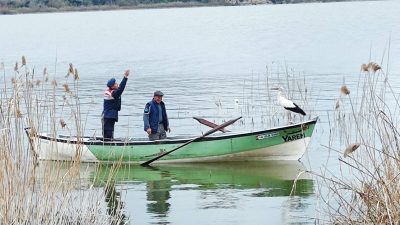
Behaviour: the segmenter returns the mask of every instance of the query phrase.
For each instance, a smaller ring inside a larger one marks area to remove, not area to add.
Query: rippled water
[[[120,120],[116,128],[116,136],[145,136],[142,127],[142,113],[145,103],[150,100],[155,90],[163,90],[173,132],[169,135],[199,134],[208,129],[198,124],[190,117],[199,116],[218,123],[239,115],[245,116],[244,122],[229,128],[235,131],[248,131],[273,126],[284,122],[285,118],[275,101],[275,93],[267,90],[272,86],[284,86],[312,117],[319,116],[320,120],[308,153],[300,167],[318,169],[326,160],[328,153],[321,145],[327,142],[329,133],[328,114],[332,113],[338,94],[338,89],[344,81],[353,91],[361,78],[360,65],[372,61],[380,63],[396,91],[399,87],[400,59],[400,3],[396,1],[384,1],[368,2],[358,2],[194,8],[111,11],[0,16],[0,57],[6,65],[6,81],[11,80],[14,63],[23,55],[27,57],[29,65],[39,74],[45,66],[62,84],[70,61],[77,67],[81,77],[79,95],[82,103],[81,110],[87,117],[86,133],[91,134],[100,130],[100,116],[102,109],[102,95],[107,79],[114,76],[122,78],[123,69],[129,68],[133,71],[124,94]],[[289,178],[270,179],[270,170],[288,167],[279,165],[248,169],[246,165],[241,164],[225,168],[216,166],[183,166],[159,168],[155,171],[145,171],[133,168],[116,184],[125,197],[125,210],[135,224],[185,224],[189,221],[195,224],[281,224],[312,223],[316,203],[315,186],[312,180],[305,179],[305,188],[292,197],[288,197],[290,185],[296,170],[290,170]],[[307,91],[307,100],[302,100],[297,86],[291,83],[288,89],[288,80],[298,80]],[[242,183],[241,173],[249,178],[254,178],[254,184]],[[261,173],[260,177],[253,177],[254,173]],[[221,174],[221,179],[210,179]],[[234,99],[239,101],[235,106]],[[0,81],[5,82],[2,75]]]

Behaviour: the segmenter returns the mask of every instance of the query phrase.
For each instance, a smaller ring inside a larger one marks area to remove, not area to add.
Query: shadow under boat
[[[291,194],[298,196],[309,195],[313,193],[313,181],[310,175],[301,172],[305,170],[304,165],[298,161],[250,161],[246,162],[199,163],[183,164],[165,164],[154,167],[142,167],[138,165],[126,164],[119,164],[101,165],[97,166],[95,170],[90,173],[90,179],[95,181],[95,185],[105,186],[111,175],[116,184],[121,183],[126,184],[130,182],[134,183],[143,182],[165,181],[179,188],[179,185],[186,185],[185,188],[190,189],[220,189],[224,188],[239,189],[264,189],[260,196],[287,196]],[[296,189],[291,192],[296,179]]]

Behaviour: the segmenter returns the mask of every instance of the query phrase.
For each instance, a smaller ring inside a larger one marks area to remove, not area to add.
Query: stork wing
[[[294,108],[289,108],[285,107],[285,109],[289,110],[296,113],[302,114],[304,117],[306,114],[297,104],[293,103],[295,106]]]
[[[279,100],[279,103],[282,107],[287,108],[294,108],[297,106],[290,100],[289,100],[286,98],[282,96],[280,96],[278,100]]]

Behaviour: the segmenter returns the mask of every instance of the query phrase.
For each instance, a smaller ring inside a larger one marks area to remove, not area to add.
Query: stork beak
[[[278,87],[274,87],[274,88],[269,89],[271,90],[280,90],[280,88]]]

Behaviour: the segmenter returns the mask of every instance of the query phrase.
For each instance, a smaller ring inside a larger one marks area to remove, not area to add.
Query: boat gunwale
[[[100,146],[121,146],[144,145],[151,145],[174,144],[179,144],[184,143],[196,137],[184,139],[166,139],[154,141],[107,141],[95,140],[81,141],[73,140],[62,138],[56,138],[39,134],[38,133],[37,138],[46,140],[53,141],[60,143],[77,144],[81,144],[91,146],[95,145]],[[280,131],[281,130],[293,128],[300,127],[305,124],[315,124],[318,120],[318,116],[310,120],[298,123],[285,126],[274,127],[269,129],[251,132],[231,134],[227,134],[216,136],[211,136],[205,137],[200,140],[194,141],[197,142],[213,141],[218,140],[229,139],[247,136],[262,134],[268,132]],[[27,134],[29,128],[25,128]],[[70,135],[66,137],[71,137]]]

